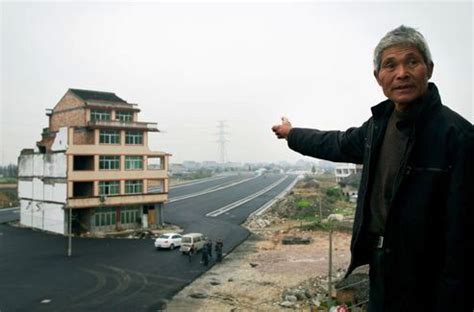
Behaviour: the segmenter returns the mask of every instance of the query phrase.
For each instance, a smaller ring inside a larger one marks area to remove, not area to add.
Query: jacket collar
[[[403,122],[402,126],[415,123],[417,124],[426,120],[427,114],[428,112],[437,107],[441,106],[441,101],[439,93],[437,88],[434,83],[429,82],[428,85],[427,92],[420,98],[414,101],[413,106],[414,111],[410,118]],[[393,111],[395,106],[392,100],[387,99],[377,105],[372,107],[371,109],[374,120],[378,121],[387,120]]]

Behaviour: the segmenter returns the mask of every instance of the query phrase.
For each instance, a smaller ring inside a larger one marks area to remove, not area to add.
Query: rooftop
[[[86,101],[89,100],[108,101],[112,102],[116,102],[127,103],[127,102],[116,95],[115,93],[98,91],[87,90],[75,89],[68,89],[72,92],[81,98]]]

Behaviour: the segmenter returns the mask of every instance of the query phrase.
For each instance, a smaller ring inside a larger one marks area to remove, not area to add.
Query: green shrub
[[[17,196],[17,192],[16,188],[14,189],[0,189],[0,208],[10,207],[14,207],[19,205],[19,202]]]
[[[344,198],[344,195],[342,191],[339,187],[331,187],[326,190],[326,195],[330,198],[334,200],[339,200]]]
[[[311,204],[311,202],[307,199],[300,199],[297,203],[298,210],[299,209],[303,209],[308,208]]]

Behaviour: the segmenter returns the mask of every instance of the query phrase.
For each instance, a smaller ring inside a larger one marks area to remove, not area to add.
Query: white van
[[[184,253],[188,253],[192,246],[194,247],[194,251],[196,252],[202,249],[206,243],[206,239],[204,235],[200,233],[187,233],[189,234],[184,234],[181,239],[181,245],[180,250],[184,255]]]

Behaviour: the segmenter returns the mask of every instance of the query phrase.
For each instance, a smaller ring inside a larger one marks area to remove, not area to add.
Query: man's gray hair
[[[387,33],[380,41],[376,47],[374,51],[374,60],[373,58],[375,72],[379,72],[381,64],[381,59],[383,51],[388,48],[395,46],[413,46],[419,50],[423,57],[426,64],[428,65],[433,63],[430,51],[427,43],[425,39],[422,34],[415,29],[407,26],[402,25],[397,28]]]

